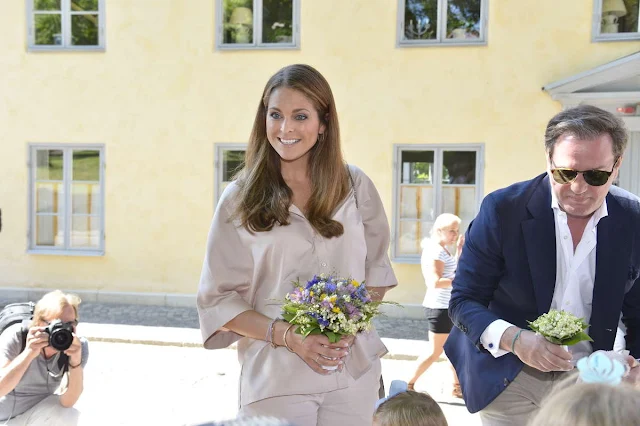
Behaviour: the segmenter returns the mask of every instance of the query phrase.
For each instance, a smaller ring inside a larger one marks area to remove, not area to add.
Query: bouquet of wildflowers
[[[379,308],[381,304],[390,302],[377,302],[372,300],[364,284],[349,278],[340,278],[326,274],[321,274],[315,276],[304,285],[298,281],[294,282],[295,289],[286,295],[285,302],[282,308],[282,317],[291,324],[298,325],[296,332],[306,337],[312,334],[325,334],[331,343],[337,343],[343,335],[354,335],[359,332],[370,330],[372,318],[380,314]]]
[[[573,345],[581,341],[593,341],[584,331],[590,326],[581,318],[579,318],[568,312],[564,311],[560,311],[552,309],[547,313],[542,315],[532,322],[529,322],[529,327],[534,331],[539,334],[552,343],[560,345]]]

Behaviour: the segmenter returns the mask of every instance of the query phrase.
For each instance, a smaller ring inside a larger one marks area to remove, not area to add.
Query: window
[[[220,49],[275,49],[298,48],[299,44],[300,0],[217,0],[217,35],[216,46]]]
[[[104,50],[104,0],[27,0],[28,44],[29,50]]]
[[[29,228],[29,252],[47,254],[100,255],[104,254],[104,148],[100,145],[76,145],[72,146],[33,144],[29,146],[29,209],[30,213]]]
[[[487,9],[489,0],[399,0],[398,17],[398,46],[417,46],[450,44],[461,45],[486,44]]]
[[[216,202],[219,199],[227,185],[232,181],[234,176],[242,167],[244,163],[244,157],[247,144],[218,144],[216,148],[215,159],[215,167],[216,171],[215,175],[216,183]]]
[[[640,5],[640,0],[594,0],[594,7],[593,32],[593,41],[634,40],[640,39],[639,15]]]
[[[460,233],[464,232],[476,214],[482,198],[483,145],[396,145],[394,156],[394,231],[392,255],[395,262],[420,263],[421,241],[428,236],[436,217],[442,213],[453,213],[461,218]]]

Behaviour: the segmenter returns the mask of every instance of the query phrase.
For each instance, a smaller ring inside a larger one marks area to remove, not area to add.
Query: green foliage
[[[98,11],[99,4],[98,6],[99,0],[75,0],[71,2],[71,6],[72,10],[77,11]]]
[[[99,26],[99,19],[97,14],[68,15],[64,13],[65,19],[70,19],[71,31],[71,37],[70,44],[76,46],[97,46],[99,42],[98,30]],[[35,14],[35,44],[45,46],[63,45],[62,34],[62,14],[57,13],[55,14]],[[71,11],[98,10],[98,0],[76,0],[71,2]],[[60,0],[38,0],[36,2],[37,10],[60,10]]]
[[[479,35],[479,28],[481,8],[481,2],[484,0],[448,0],[449,8],[447,15],[447,28],[448,32],[457,28],[464,28],[467,32],[477,36]]]
[[[292,26],[293,14],[293,9],[292,0],[263,0],[263,43],[274,43],[291,42],[293,34]]]
[[[98,19],[97,15],[75,15],[71,17],[72,33],[72,45],[83,46],[93,46],[98,45],[98,27],[97,23]]]
[[[39,11],[61,11],[61,0],[34,0],[34,10]]]

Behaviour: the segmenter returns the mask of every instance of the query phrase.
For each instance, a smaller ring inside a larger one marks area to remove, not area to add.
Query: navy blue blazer
[[[468,228],[465,243],[453,283],[449,314],[455,326],[445,344],[445,352],[457,371],[468,409],[471,413],[483,409],[505,389],[521,370],[524,364],[511,352],[496,359],[480,344],[480,336],[489,324],[498,319],[502,319],[527,330],[527,321],[532,321],[550,309],[555,286],[556,272],[556,249],[554,216],[551,206],[551,190],[548,176],[543,174],[531,180],[515,184],[487,195],[483,201],[479,212]],[[634,357],[640,357],[640,242],[640,198],[612,185],[607,197],[608,216],[601,219],[597,228],[596,271],[589,334],[593,338],[593,350],[612,350],[621,311],[627,328],[626,345]]]

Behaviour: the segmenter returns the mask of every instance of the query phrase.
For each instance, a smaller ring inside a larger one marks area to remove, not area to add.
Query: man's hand
[[[640,363],[636,359],[629,355],[627,357],[627,361],[629,365],[630,369],[629,373],[623,378],[623,381],[632,385],[636,386],[640,386]]]
[[[544,372],[557,371],[569,371],[574,368],[571,363],[572,355],[560,346],[550,343],[543,337],[531,331],[523,330],[516,341],[513,352],[524,363],[536,369]],[[500,346],[504,349],[511,350],[511,343],[517,331],[517,327],[510,327],[503,335]]]
[[[74,337],[71,346],[66,350],[64,352],[69,358],[70,365],[77,366],[81,364],[82,358],[82,346],[80,341],[78,337],[74,333]]]
[[[49,334],[45,331],[45,327],[30,327],[27,333],[25,349],[24,351],[27,352],[28,358],[32,360],[36,358],[40,353],[43,349],[49,345]]]

